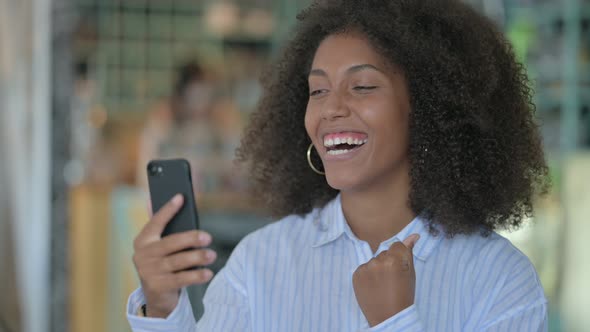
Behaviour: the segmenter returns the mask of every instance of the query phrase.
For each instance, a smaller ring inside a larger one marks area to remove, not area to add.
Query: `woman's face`
[[[372,185],[392,180],[398,175],[409,170],[407,155],[408,139],[408,123],[410,108],[409,95],[405,79],[402,73],[375,51],[368,41],[361,34],[335,34],[327,37],[320,45],[315,54],[309,76],[309,89],[310,94],[305,117],[306,130],[322,160],[328,182],[331,187],[344,191],[368,190]]]

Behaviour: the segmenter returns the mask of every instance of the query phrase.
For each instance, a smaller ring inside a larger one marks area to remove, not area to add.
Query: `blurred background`
[[[129,331],[125,318],[126,298],[139,284],[131,261],[133,237],[147,220],[146,162],[153,158],[185,157],[191,161],[202,228],[214,235],[213,247],[221,254],[214,271],[222,267],[228,255],[243,235],[270,222],[262,208],[252,204],[245,194],[246,178],[231,162],[241,131],[260,94],[258,75],[285,42],[297,12],[310,3],[305,0],[0,0],[0,332],[31,331]],[[590,0],[471,0],[471,4],[497,22],[509,38],[533,80],[538,115],[554,183],[551,194],[537,202],[537,214],[519,231],[504,234],[533,260],[550,301],[550,331],[590,331],[590,241],[590,26]],[[189,289],[196,317],[201,316],[204,286]]]

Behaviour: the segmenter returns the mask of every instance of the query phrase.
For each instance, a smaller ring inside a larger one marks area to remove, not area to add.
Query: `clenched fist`
[[[377,325],[410,306],[414,303],[415,285],[415,274],[412,249],[419,238],[418,234],[412,234],[402,242],[394,242],[389,249],[384,251],[366,263],[359,266],[353,275],[353,285],[357,301],[371,327]]]

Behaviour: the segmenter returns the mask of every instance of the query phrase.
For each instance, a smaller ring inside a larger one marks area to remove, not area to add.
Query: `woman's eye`
[[[316,96],[326,91],[325,89],[317,89],[319,90],[314,90],[310,91],[310,96]]]
[[[359,91],[366,91],[373,90],[377,88],[377,86],[356,86],[352,89]]]

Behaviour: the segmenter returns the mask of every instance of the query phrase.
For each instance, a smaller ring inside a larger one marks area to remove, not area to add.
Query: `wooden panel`
[[[70,214],[71,212],[70,245],[71,286],[70,293],[71,331],[102,332],[107,331],[106,325],[107,267],[107,238],[110,213],[109,198],[109,190],[82,186],[72,190],[71,195]]]

